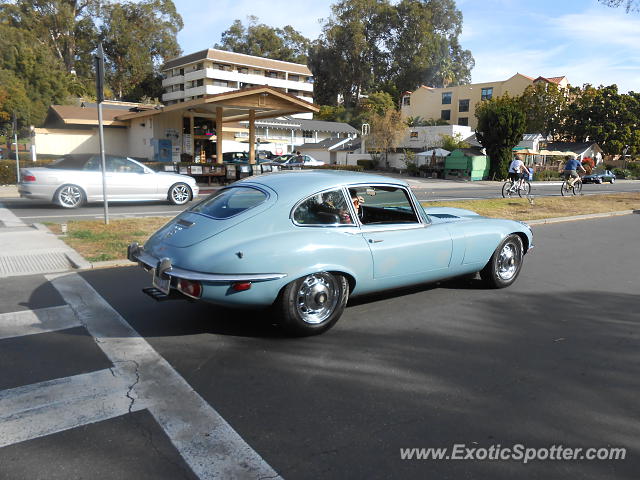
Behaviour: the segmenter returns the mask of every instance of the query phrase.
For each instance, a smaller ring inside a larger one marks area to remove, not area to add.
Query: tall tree
[[[512,159],[512,150],[521,140],[526,127],[526,118],[517,100],[507,95],[483,102],[476,107],[475,115],[479,121],[476,130],[476,136],[478,140],[486,150],[490,160],[490,177],[494,179],[501,179],[506,178],[509,164]]]
[[[616,8],[624,5],[625,9],[627,13],[634,11],[640,11],[640,2],[637,0],[598,0],[599,2],[604,4],[610,7]]]
[[[322,35],[314,44],[310,53],[310,67],[316,79],[316,97],[334,105],[340,96],[347,107],[356,105],[359,96],[376,90],[384,90],[398,98],[402,92],[413,89],[422,84],[438,86],[470,82],[470,71],[473,66],[473,59],[470,52],[461,48],[458,39],[461,29],[462,17],[453,0],[402,0],[395,5],[388,0],[343,0],[332,6],[332,16],[325,24]]]
[[[144,0],[140,2],[117,3],[105,5],[103,12],[103,21],[100,30],[106,57],[106,66],[108,80],[113,90],[120,99],[136,100],[142,96],[136,89],[143,81],[153,86],[153,93],[157,93],[160,80],[158,73],[159,66],[169,58],[179,55],[180,51],[176,37],[183,25],[181,16],[177,12],[172,0]]]
[[[388,166],[388,154],[393,148],[397,147],[398,142],[401,133],[405,130],[406,126],[402,120],[400,113],[394,109],[388,109],[383,114],[373,113],[370,118],[371,134],[372,143],[369,144],[371,149],[375,150],[379,153],[384,155],[385,167]]]
[[[267,25],[258,23],[258,18],[250,15],[246,26],[239,20],[235,20],[229,28],[221,34],[221,42],[215,45],[215,48],[278,60],[304,64],[307,64],[307,52],[311,42],[299,32],[289,25],[282,28],[274,28]]]
[[[77,73],[76,64],[79,59],[87,59],[94,47],[96,30],[94,23],[94,18],[99,15],[102,0],[16,0],[14,4],[5,3],[0,7],[13,26],[31,32],[39,43],[49,46],[54,56],[62,62],[69,73],[73,72]]]
[[[596,88],[587,84],[583,89],[578,88],[573,91],[574,99],[567,107],[564,113],[566,118],[564,132],[567,138],[581,142],[596,142],[607,153],[620,155],[628,144],[632,152],[640,151],[640,141],[638,132],[640,128],[640,106],[638,102],[639,95],[634,93],[626,94],[619,94],[616,85]]]
[[[63,103],[69,93],[69,86],[74,84],[72,75],[67,73],[62,62],[53,56],[49,47],[37,41],[32,32],[5,24],[0,24],[0,83],[8,93],[7,105],[17,114],[18,122],[21,127],[33,124],[37,125],[44,120],[48,107],[53,103]]]
[[[545,136],[558,137],[562,129],[564,118],[563,113],[567,104],[567,95],[565,90],[558,88],[554,83],[539,82],[526,88],[522,95],[519,98],[520,106],[526,117],[527,131],[533,133],[540,133]]]

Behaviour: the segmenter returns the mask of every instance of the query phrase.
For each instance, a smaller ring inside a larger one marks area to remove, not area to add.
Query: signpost
[[[16,165],[17,183],[20,183],[20,170],[18,150],[18,138],[17,119],[15,111],[13,113],[12,124],[14,136],[15,151]]]
[[[103,119],[102,112],[102,103],[104,100],[104,55],[101,42],[98,46],[97,53],[94,57],[96,77],[96,83],[98,118],[99,137],[101,161],[102,185],[104,209],[104,223],[109,225],[108,203],[106,179],[106,165],[104,149]]]

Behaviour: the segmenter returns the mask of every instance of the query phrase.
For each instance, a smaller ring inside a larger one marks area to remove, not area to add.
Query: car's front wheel
[[[85,203],[86,199],[84,191],[78,185],[63,185],[58,189],[54,195],[54,202],[64,208],[75,208],[79,207]]]
[[[192,198],[192,192],[190,188],[187,184],[183,183],[178,183],[173,185],[172,185],[168,192],[168,198],[169,202],[175,205],[183,205],[189,202]]]
[[[508,236],[499,244],[486,266],[480,272],[481,279],[489,286],[493,288],[503,288],[512,284],[516,279],[521,270],[524,253],[522,241],[518,235],[513,234]]]
[[[280,325],[290,334],[298,336],[306,336],[320,334],[331,328],[338,320],[342,314],[348,301],[349,287],[347,280],[343,275],[326,272],[318,272],[300,278],[288,284],[281,292],[276,302],[275,307]]]
[[[615,178],[611,178],[610,183],[613,184],[615,183]]]

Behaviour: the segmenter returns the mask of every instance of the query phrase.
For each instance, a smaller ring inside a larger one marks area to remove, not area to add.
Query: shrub
[[[364,170],[372,170],[376,168],[376,166],[377,162],[373,160],[361,159],[356,161],[358,166],[362,166]]]
[[[611,171],[616,175],[617,178],[627,178],[631,176],[632,176],[630,170],[626,169],[619,168],[615,168]]]
[[[534,173],[534,180],[537,181],[544,181],[555,180],[560,178],[560,173],[554,170],[542,170]]]
[[[0,185],[11,184],[16,184],[17,180],[16,173],[16,164],[15,160],[0,160]],[[49,160],[44,160],[33,162],[29,159],[28,161],[24,160],[20,161],[20,168],[35,167],[39,167],[44,166],[52,162]]]
[[[327,165],[308,167],[311,169],[322,169],[341,170],[361,172],[364,171],[364,167],[360,165],[346,165],[334,164]]]

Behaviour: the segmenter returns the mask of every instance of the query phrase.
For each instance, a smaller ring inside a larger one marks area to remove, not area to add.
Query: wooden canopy
[[[216,129],[219,133],[218,138],[222,138],[222,125],[226,123],[244,121],[249,121],[249,155],[250,163],[255,163],[255,120],[278,117],[300,113],[315,113],[319,112],[319,107],[295,96],[267,86],[258,86],[211,95],[206,95],[202,98],[152,109],[125,113],[115,116],[116,120],[123,121],[152,116],[170,112],[183,111],[196,115],[200,114],[215,117]],[[218,163],[222,163],[222,142],[218,140],[217,145],[216,159]]]

